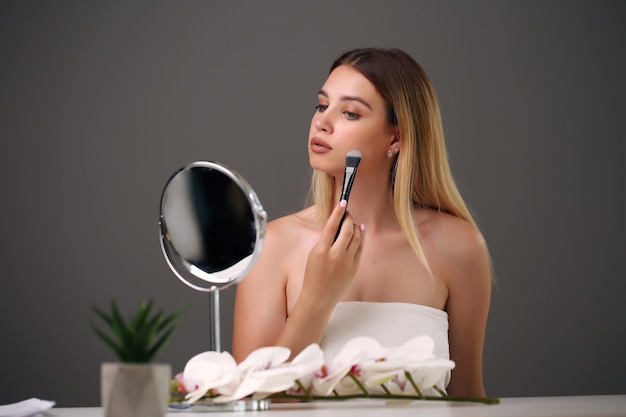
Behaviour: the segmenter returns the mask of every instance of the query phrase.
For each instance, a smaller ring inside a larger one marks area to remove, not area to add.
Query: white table
[[[601,417],[626,416],[626,395],[612,395],[608,396],[537,397],[519,398],[503,398],[498,405],[488,405],[471,403],[426,401],[417,401],[402,403],[387,403],[382,400],[364,400],[321,402],[290,404],[272,404],[270,410],[253,412],[212,412],[208,413],[188,412],[170,412],[167,417],[196,417],[200,416],[215,417],[251,415],[266,417],[333,417],[337,416],[356,417],[402,417],[406,416],[417,417],[423,416],[434,417]],[[93,408],[53,408],[43,415],[51,417],[103,417],[102,408]]]

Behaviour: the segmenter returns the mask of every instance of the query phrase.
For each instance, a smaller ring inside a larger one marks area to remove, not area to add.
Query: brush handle
[[[349,199],[352,187],[356,174],[356,167],[350,166],[346,166],[344,173],[342,193],[340,200],[345,200],[347,203]],[[341,220],[335,236],[334,241],[336,241],[347,213],[347,204],[346,205],[346,209],[343,214]]]
[[[360,162],[362,155],[358,150],[349,151],[346,157],[346,166],[344,171],[344,175],[342,187],[342,194],[339,201],[346,200],[346,208],[341,219],[333,243],[338,237],[347,213],[347,205],[349,198],[356,174],[357,168]]]
[[[338,237],[341,230],[341,228],[347,214],[347,209],[346,209],[343,214],[340,221],[339,226],[338,228],[335,236],[333,242],[337,240]]]

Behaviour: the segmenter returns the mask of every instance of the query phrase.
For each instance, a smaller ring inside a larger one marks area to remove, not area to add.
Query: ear
[[[399,129],[396,125],[392,130],[392,134],[393,136],[389,139],[391,139],[389,143],[391,145],[396,144],[396,142],[399,146],[400,140],[400,134]]]

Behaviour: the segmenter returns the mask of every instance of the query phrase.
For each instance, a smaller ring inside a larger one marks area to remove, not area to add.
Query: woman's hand
[[[332,309],[352,282],[358,268],[362,252],[364,232],[364,225],[355,225],[349,211],[346,215],[336,241],[335,236],[338,229],[347,204],[345,200],[336,205],[324,228],[318,241],[310,251],[306,266],[302,291],[300,299],[311,306],[323,309]]]

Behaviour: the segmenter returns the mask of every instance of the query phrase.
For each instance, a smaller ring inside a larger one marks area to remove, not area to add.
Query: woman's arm
[[[271,222],[267,225],[262,252],[251,272],[242,281],[237,284],[235,303],[232,348],[234,358],[239,362],[245,358],[251,351],[259,347],[273,345],[284,325],[287,312],[285,291],[287,279],[287,273],[282,256],[286,254],[283,240],[280,234],[280,225],[275,222]]]
[[[449,333],[450,357],[456,363],[448,389],[448,394],[458,396],[485,396],[483,381],[482,359],[486,326],[489,309],[492,282],[490,260],[486,244],[479,231],[467,223],[457,220],[454,230],[454,239],[447,239],[447,262],[444,270],[445,278],[448,288],[448,299],[445,307],[449,317]]]
[[[286,289],[289,273],[285,266],[285,258],[288,254],[292,242],[288,234],[293,232],[268,225],[263,252],[251,274],[238,285],[235,306],[233,349],[233,355],[237,361],[241,361],[252,351],[260,347],[275,345],[289,347],[294,356],[311,343],[319,343],[322,337],[332,310],[352,280],[357,270],[361,254],[363,230],[354,224],[351,217],[347,216],[342,226],[338,239],[334,242],[334,236],[345,208],[344,204],[338,204],[333,211],[320,236],[319,240],[310,251],[305,269],[301,294],[287,320],[287,307],[288,303]]]

